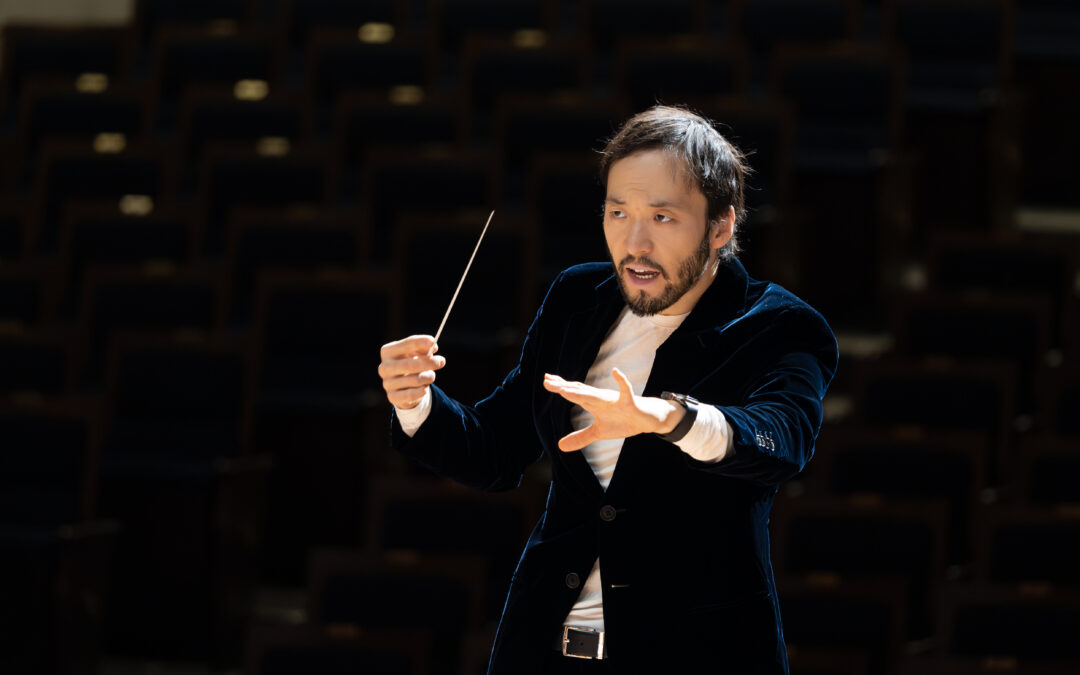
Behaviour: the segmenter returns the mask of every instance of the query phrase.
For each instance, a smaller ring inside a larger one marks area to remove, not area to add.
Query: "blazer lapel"
[[[563,331],[558,366],[553,372],[567,380],[583,382],[598,353],[600,346],[625,304],[618,290],[617,281],[614,276],[610,276],[594,288],[595,293],[591,298],[585,299],[580,307],[568,315]],[[563,453],[555,447],[554,451],[584,488],[599,499],[603,496],[603,489],[581,451]],[[561,397],[557,397],[551,408],[551,420],[553,437],[555,442],[573,431],[570,419],[572,404]]]

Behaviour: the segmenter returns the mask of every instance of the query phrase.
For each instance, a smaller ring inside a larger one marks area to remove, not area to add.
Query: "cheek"
[[[604,238],[609,250],[614,251],[620,244],[617,229],[608,225],[608,221],[605,221],[603,229]]]

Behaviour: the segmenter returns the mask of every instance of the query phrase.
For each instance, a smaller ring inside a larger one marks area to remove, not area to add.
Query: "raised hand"
[[[396,407],[405,409],[414,407],[419,404],[428,388],[435,380],[435,371],[445,366],[446,358],[434,355],[438,348],[434,338],[429,335],[415,335],[398,341],[387,343],[381,347],[381,362],[378,369],[387,398]]]
[[[643,433],[666,433],[675,428],[685,412],[682,406],[654,397],[634,396],[629,379],[616,367],[611,373],[619,387],[617,391],[593,387],[580,382],[567,381],[557,375],[545,374],[544,386],[548,391],[558,394],[567,400],[580,406],[593,415],[594,422],[583,429],[568,434],[559,441],[559,448],[565,452],[576,451],[598,440],[624,438]]]

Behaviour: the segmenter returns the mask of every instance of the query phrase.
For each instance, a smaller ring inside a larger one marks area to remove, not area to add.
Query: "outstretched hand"
[[[567,381],[557,375],[545,374],[544,388],[580,406],[593,415],[593,423],[560,439],[559,446],[563,452],[577,451],[595,441],[628,437],[642,433],[665,433],[674,429],[685,413],[685,409],[666,400],[654,397],[634,396],[629,379],[616,367],[612,374],[618,386],[618,391],[593,387],[580,382]]]

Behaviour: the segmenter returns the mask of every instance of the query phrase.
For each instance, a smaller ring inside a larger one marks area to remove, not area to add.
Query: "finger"
[[[632,401],[634,395],[631,384],[627,377],[617,368],[613,368],[612,375],[618,385],[620,393],[620,398],[626,397]]]
[[[403,339],[387,343],[381,347],[380,354],[382,360],[389,360],[417,354],[430,354],[437,350],[437,345],[433,336],[427,335],[414,335]]]
[[[436,378],[434,371],[426,371],[413,375],[408,375],[391,378],[383,380],[383,387],[388,392],[393,392],[405,389],[428,386],[434,382]]]
[[[397,407],[407,409],[412,408],[419,404],[428,388],[426,387],[416,387],[397,391],[387,395],[387,397],[390,402]]]
[[[428,370],[438,370],[444,367],[446,363],[445,357],[439,356],[418,355],[397,359],[385,360],[379,365],[378,372],[381,378],[386,379],[403,375],[413,375]]]
[[[563,437],[559,442],[559,447],[562,452],[570,452],[579,450],[599,439],[594,425],[589,425],[588,427],[571,433]]]
[[[544,385],[545,389],[561,396],[565,399],[573,403],[586,407],[601,400],[595,393],[589,393],[594,389],[578,383],[566,383],[565,381],[561,384],[551,380],[545,380]]]

